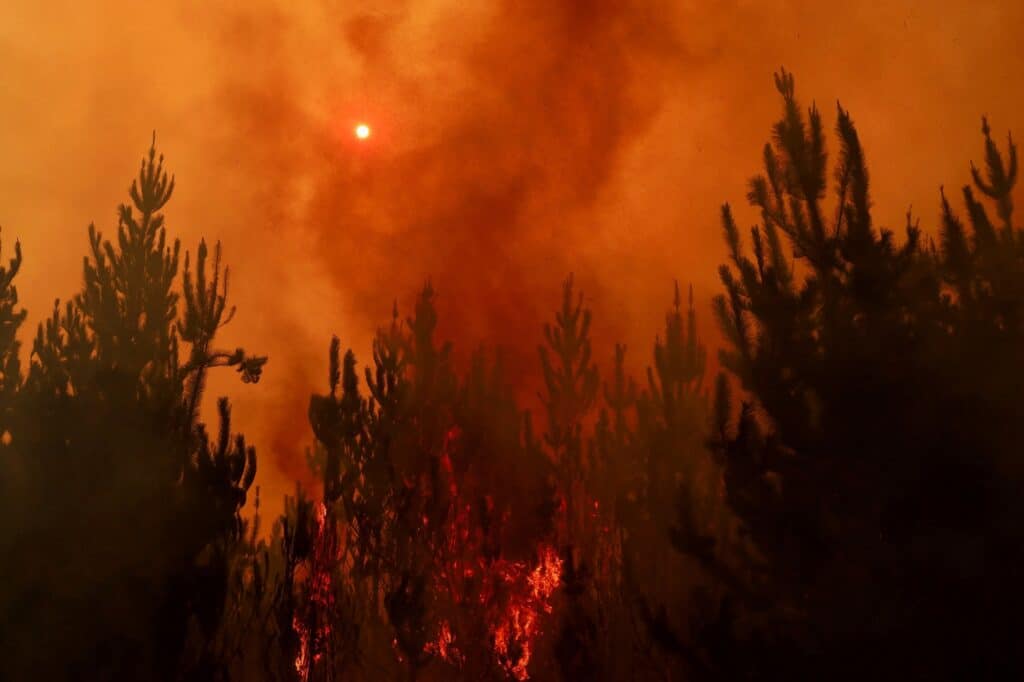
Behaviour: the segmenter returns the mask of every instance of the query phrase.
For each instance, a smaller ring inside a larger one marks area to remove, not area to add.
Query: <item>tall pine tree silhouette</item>
[[[179,317],[180,294],[175,288],[181,246],[168,240],[162,212],[175,186],[152,146],[129,190],[130,202],[119,207],[116,240],[107,240],[91,225],[82,292],[41,324],[33,345],[29,373],[16,402],[12,443],[17,463],[27,474],[18,499],[24,510],[11,549],[23,559],[13,579],[24,602],[11,605],[4,619],[12,623],[9,655],[3,656],[15,679],[27,673],[54,677],[168,679],[177,676],[189,627],[212,632],[220,618],[226,579],[226,546],[238,540],[243,528],[239,513],[255,474],[255,453],[240,436],[231,438],[229,406],[221,400],[218,436],[211,442],[196,415],[205,371],[216,364],[236,367],[246,381],[258,381],[265,359],[242,351],[220,352],[211,347],[216,330],[225,320],[226,273],[219,268],[219,246],[208,286],[206,244],[200,244],[195,272],[185,263],[183,316]],[[189,360],[180,361],[182,343],[189,348]],[[211,661],[195,660],[208,674]]]
[[[752,585],[773,605],[764,630],[776,644],[769,660],[777,673],[859,679],[868,676],[928,678],[946,675],[989,678],[1009,674],[1018,663],[1010,639],[1020,592],[1003,561],[1021,529],[1019,506],[997,488],[999,466],[1019,445],[1019,408],[1007,389],[1007,376],[1019,377],[1019,354],[1003,345],[1018,341],[1021,261],[1008,198],[1016,167],[1013,148],[1006,168],[985,127],[989,179],[974,171],[976,185],[996,201],[1003,224],[999,238],[969,188],[965,192],[973,230],[973,245],[943,198],[942,249],[929,248],[908,215],[905,240],[899,245],[890,231],[873,226],[865,153],[849,113],[838,108],[836,130],[840,146],[834,174],[835,211],[826,210],[827,162],[823,118],[813,105],[805,114],[797,103],[792,75],[783,71],[775,77],[785,110],[764,150],[765,173],[751,181],[748,199],[761,213],[761,224],[750,231],[753,259],[747,256],[730,208],[723,207],[722,218],[731,264],[720,269],[726,293],[714,302],[728,346],[720,358],[750,397],[740,406],[738,422],[730,425],[727,384],[719,381],[714,446],[724,466],[728,499],[758,557]],[[795,262],[789,260],[782,239],[790,243]]]

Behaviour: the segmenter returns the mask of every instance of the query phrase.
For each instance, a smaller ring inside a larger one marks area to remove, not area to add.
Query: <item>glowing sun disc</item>
[[[356,126],[354,130],[355,136],[359,139],[364,140],[370,137],[371,133],[370,127],[367,124],[361,123]]]

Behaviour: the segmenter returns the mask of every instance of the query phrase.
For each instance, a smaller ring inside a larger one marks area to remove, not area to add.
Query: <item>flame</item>
[[[479,488],[471,469],[455,466],[454,462],[461,454],[457,448],[462,431],[454,426],[446,433],[439,459],[438,470],[443,479],[439,489],[447,493],[447,513],[429,527],[436,533],[438,563],[434,566],[432,583],[434,595],[444,607],[445,616],[437,622],[435,636],[424,646],[424,651],[452,665],[463,666],[467,654],[455,645],[460,628],[471,637],[477,637],[474,622],[484,625],[494,662],[512,679],[527,680],[533,648],[546,615],[553,612],[552,598],[561,583],[562,561],[553,546],[540,545],[535,562],[517,561],[490,554],[487,548],[492,541],[500,541],[501,529],[509,520],[509,510],[501,510],[486,530],[477,520],[470,500],[481,500],[487,515],[495,514],[495,499]]]
[[[562,560],[552,546],[543,546],[540,555],[539,562],[526,577],[527,591],[525,595],[514,594],[507,611],[494,628],[492,633],[495,652],[500,666],[510,675],[520,681],[529,679],[528,667],[532,654],[532,646],[540,631],[538,625],[540,614],[550,614],[553,610],[551,599],[561,582]],[[513,581],[518,578],[514,569],[506,576]],[[512,564],[514,568],[521,569],[523,564]]]
[[[445,620],[441,622],[437,637],[436,639],[426,644],[424,648],[425,652],[437,655],[446,661],[460,666],[465,658],[454,645],[455,641],[449,622]]]
[[[545,547],[539,564],[530,575],[529,580],[533,598],[545,605],[546,613],[551,610],[548,600],[557,588],[561,580],[562,560],[552,547]]]
[[[309,631],[297,613],[293,618],[292,626],[299,638],[299,649],[296,656],[295,663],[295,667],[300,679],[304,681],[308,679],[309,665]]]

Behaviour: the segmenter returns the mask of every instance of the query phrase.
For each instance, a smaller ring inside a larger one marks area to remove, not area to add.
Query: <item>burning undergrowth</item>
[[[405,667],[412,675],[433,675],[446,668],[468,678],[530,679],[538,650],[555,651],[563,624],[563,612],[596,582],[614,576],[619,547],[599,513],[599,502],[580,477],[586,467],[579,441],[580,424],[592,398],[571,392],[595,387],[555,381],[547,400],[559,404],[543,439],[535,435],[531,415],[519,409],[503,376],[500,359],[477,354],[464,377],[454,371],[448,346],[434,343],[436,316],[429,284],[420,295],[413,316],[403,322],[397,316],[376,335],[372,365],[359,374],[353,353],[342,356],[337,338],[329,352],[329,394],[313,396],[308,413],[317,439],[308,459],[323,487],[323,503],[304,502],[309,511],[294,523],[307,529],[308,543],[290,582],[296,597],[290,626],[295,645],[294,667],[302,680],[326,679],[336,672],[334,624],[340,614],[360,631],[357,647],[364,653],[381,650],[380,641],[388,641],[391,660],[376,665]],[[574,335],[587,335],[577,303],[574,316],[566,317],[565,341],[577,347],[558,361],[570,365],[587,357]],[[572,313],[571,281],[564,292]]]

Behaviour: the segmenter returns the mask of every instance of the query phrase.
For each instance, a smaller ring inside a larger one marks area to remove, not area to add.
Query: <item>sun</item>
[[[371,130],[368,124],[360,123],[355,126],[354,133],[357,138],[361,140],[364,140],[370,137],[371,133]]]

